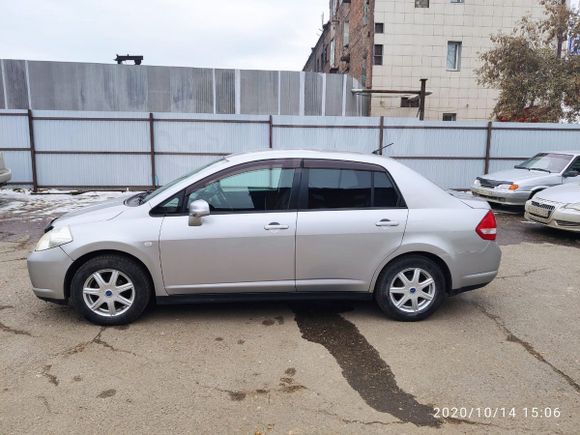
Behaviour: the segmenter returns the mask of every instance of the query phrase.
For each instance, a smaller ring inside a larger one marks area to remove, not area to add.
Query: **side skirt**
[[[156,297],[156,301],[158,305],[188,304],[209,303],[251,302],[254,301],[302,301],[347,300],[373,300],[373,293],[351,292],[295,292],[265,293],[234,293],[194,294],[182,295],[160,296]]]

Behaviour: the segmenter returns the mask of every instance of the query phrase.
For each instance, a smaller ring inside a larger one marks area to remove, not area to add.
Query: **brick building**
[[[517,22],[525,15],[539,16],[543,10],[537,0],[330,0],[330,19],[304,68],[305,71],[335,72],[347,73],[358,79],[367,90],[419,90],[421,78],[428,78],[428,91],[433,93],[427,98],[426,119],[437,120],[481,120],[490,118],[498,92],[478,86],[475,70],[480,64],[479,54],[491,47],[490,35],[500,32],[509,33]],[[417,113],[418,99],[411,95],[388,95],[373,94],[368,103],[373,116],[414,117]]]

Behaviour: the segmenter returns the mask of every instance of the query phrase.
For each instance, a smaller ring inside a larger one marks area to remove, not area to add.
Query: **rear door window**
[[[372,183],[371,172],[358,170],[346,169],[314,168],[309,170],[308,187],[308,209],[330,209],[363,208],[371,207],[372,193]]]
[[[376,165],[357,163],[326,161],[305,161],[306,175],[302,190],[303,191],[302,208],[310,210],[323,210],[381,208],[394,208],[405,207],[400,194],[388,173]]]

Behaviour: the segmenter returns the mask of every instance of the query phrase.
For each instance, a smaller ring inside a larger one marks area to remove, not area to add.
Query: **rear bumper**
[[[473,291],[485,287],[491,283],[491,281],[483,283],[482,283],[470,286],[468,286],[453,290],[449,292],[449,296],[454,296],[467,292]]]
[[[493,281],[497,276],[501,262],[502,253],[497,243],[492,241],[486,243],[482,249],[470,251],[466,250],[456,256],[454,263],[450,267],[452,273],[453,287],[449,294],[455,294],[467,291],[462,289],[474,289],[482,287]]]
[[[489,202],[500,204],[516,206],[524,206],[527,200],[529,199],[531,192],[527,191],[507,191],[490,188],[478,187],[472,186],[471,191],[475,197],[482,198]]]

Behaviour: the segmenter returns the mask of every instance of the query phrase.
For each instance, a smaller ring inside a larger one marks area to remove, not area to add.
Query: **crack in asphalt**
[[[16,261],[26,260],[28,258],[26,257],[22,257],[18,258],[4,260],[1,260],[0,263],[6,263]]]
[[[51,414],[60,414],[57,412],[53,411],[49,404],[47,397],[42,395],[38,395],[40,396],[36,396],[42,403],[50,415]]]
[[[223,393],[227,393],[232,401],[244,401],[248,395],[267,395],[269,401],[269,396],[271,392],[279,392],[288,394],[303,390],[308,390],[308,388],[303,385],[294,383],[293,377],[296,373],[296,369],[292,368],[288,368],[284,373],[287,375],[280,378],[279,388],[273,388],[269,389],[263,388],[252,390],[232,390],[220,388],[219,387],[202,384],[198,381],[195,381],[195,384],[203,388],[217,391]]]
[[[86,342],[82,342],[67,350],[62,353],[66,355],[71,355],[83,352],[88,347],[93,344],[100,345],[114,352],[120,352],[129,354],[134,356],[138,356],[135,353],[127,350],[117,348],[113,346],[101,338],[102,334],[106,329],[106,327],[101,327],[98,333],[90,340]]]
[[[507,328],[499,316],[490,312],[483,306],[477,303],[473,303],[485,316],[494,321],[497,326],[506,336],[507,341],[518,344],[524,348],[526,352],[539,361],[550,367],[554,372],[565,380],[570,386],[574,388],[577,393],[580,393],[580,386],[573,378],[551,363],[539,352],[534,348],[532,344],[516,336],[512,331]]]
[[[354,324],[342,317],[339,313],[346,311],[344,306],[328,304],[293,304],[292,309],[303,338],[311,342],[319,344],[325,347],[335,359],[342,370],[342,374],[348,383],[370,407],[380,412],[391,414],[405,423],[412,423],[418,426],[438,427],[443,423],[434,417],[434,411],[433,407],[419,403],[414,396],[400,388],[390,367],[381,357],[377,350],[369,343]]]
[[[320,413],[328,416],[336,418],[340,421],[345,424],[352,424],[369,425],[367,426],[374,425],[389,426],[394,425],[398,425],[405,424],[405,422],[399,420],[391,422],[385,422],[377,420],[370,421],[366,421],[357,419],[350,419],[343,417],[338,414],[325,410],[319,410]]]
[[[52,365],[48,365],[44,366],[41,373],[43,376],[48,378],[49,382],[55,386],[59,386],[59,381],[56,375],[51,374],[50,371],[52,367]]]
[[[13,328],[6,325],[2,322],[0,320],[0,331],[5,331],[3,332],[11,333],[17,335],[22,335],[32,337],[32,334],[27,331]]]
[[[524,278],[532,274],[540,272],[549,270],[549,268],[535,268],[537,269],[533,269],[526,271],[525,271],[521,274],[508,275],[504,276],[500,276],[495,279],[501,280],[513,278]]]

